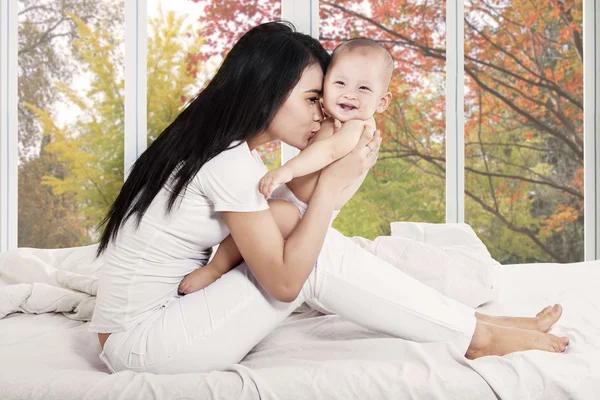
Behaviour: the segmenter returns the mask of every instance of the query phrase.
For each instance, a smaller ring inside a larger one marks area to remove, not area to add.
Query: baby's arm
[[[237,266],[243,259],[231,235],[229,235],[220,244],[212,260],[203,267],[197,269],[184,277],[179,286],[179,293],[188,294],[203,289]],[[269,208],[274,219],[281,232],[284,239],[287,239],[300,220],[300,215],[296,206],[288,202],[281,200],[268,200]]]
[[[341,158],[353,150],[362,135],[363,130],[362,128],[366,121],[356,120],[352,120],[343,124],[337,132],[326,139],[313,142],[298,155],[281,166],[271,171],[264,176],[259,183],[259,190],[266,198],[270,195],[277,185],[289,182],[293,179],[298,177],[305,176],[320,170],[335,161]]]
[[[299,200],[307,204],[310,200],[318,181],[320,174],[320,170],[311,174],[293,179],[293,180],[286,184],[289,188]],[[333,124],[326,121],[322,125],[321,129],[313,140],[313,144],[310,146],[314,146],[318,141],[325,140],[331,137],[333,133]],[[358,187],[352,187],[344,190],[340,203],[336,205],[336,210],[341,208],[356,191],[357,189],[362,183],[363,179],[356,182],[353,186],[358,185]],[[367,120],[361,122],[365,123],[376,129],[375,119],[372,117]],[[348,198],[347,192],[350,194]]]
[[[370,125],[375,129],[375,122],[373,116],[369,119],[364,121],[360,120],[351,120],[342,124],[341,128],[335,130],[335,133],[321,140],[316,140],[306,148],[297,156],[287,162],[281,168],[287,168],[291,170],[294,178],[307,175],[320,170],[351,152],[357,145],[363,133],[363,127],[365,124]]]

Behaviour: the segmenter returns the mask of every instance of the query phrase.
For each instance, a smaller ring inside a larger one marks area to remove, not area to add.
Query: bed
[[[241,363],[224,370],[203,374],[157,375],[127,371],[111,374],[98,358],[100,349],[95,335],[86,331],[102,262],[90,260],[94,246],[82,248],[54,250],[20,249],[0,255],[0,399],[339,399],[594,399],[600,396],[600,260],[564,265],[558,264],[496,265],[493,270],[493,299],[478,307],[481,312],[499,315],[531,316],[547,305],[560,302],[564,309],[563,316],[550,333],[569,336],[571,343],[563,355],[536,351],[520,352],[503,357],[485,357],[472,361],[466,359],[451,346],[444,343],[414,343],[361,328],[336,315],[325,315],[306,306],[301,307],[252,350]],[[455,235],[449,235],[446,226],[439,225],[434,236],[420,225],[410,225],[406,234],[412,240],[434,246],[448,245],[448,241],[466,242]]]

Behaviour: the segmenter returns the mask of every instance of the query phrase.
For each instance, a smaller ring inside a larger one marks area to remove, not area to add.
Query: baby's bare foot
[[[200,273],[199,275],[199,270],[196,270],[185,276],[183,280],[180,283],[178,290],[179,293],[185,294],[189,294],[199,290],[202,288],[202,277]]]
[[[184,294],[188,294],[204,289],[208,286],[216,281],[221,275],[215,268],[211,268],[210,263],[205,266],[197,269],[193,271],[184,277],[180,283],[178,290],[178,292]]]
[[[535,330],[547,333],[555,322],[556,323],[562,314],[562,308],[558,303],[553,306],[548,306],[538,313],[534,318],[514,317],[493,316],[477,313],[476,314],[477,319],[491,324],[509,327],[524,329]]]
[[[529,330],[496,325],[481,321],[477,321],[477,326],[473,338],[465,356],[470,359],[475,359],[484,356],[494,355],[501,356],[518,351],[537,350],[552,352],[563,352],[570,341],[565,337],[558,337],[554,335],[533,330]]]

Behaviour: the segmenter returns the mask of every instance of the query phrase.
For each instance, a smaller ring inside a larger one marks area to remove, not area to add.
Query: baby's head
[[[393,60],[391,54],[385,47],[370,39],[353,39],[339,46],[334,50],[333,55],[325,76],[323,90],[323,105],[328,114],[342,122],[354,119],[367,120],[376,113],[381,113],[387,109],[391,99],[391,94],[388,90],[393,70]]]

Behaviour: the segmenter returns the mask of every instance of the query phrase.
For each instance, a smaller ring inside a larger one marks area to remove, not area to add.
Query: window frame
[[[18,87],[18,0],[0,1],[0,61],[0,110],[0,252],[17,248],[18,216]],[[583,0],[584,76],[584,222],[585,231],[584,256],[585,261],[600,259],[600,7],[595,0]],[[460,223],[464,221],[464,0],[447,1],[446,20],[447,26],[446,97],[446,223]],[[125,81],[124,174],[126,178],[132,164],[147,147],[147,86],[146,58],[147,54],[147,0],[142,0],[125,1]],[[319,37],[319,0],[281,0],[281,18],[291,22],[302,32]],[[282,163],[298,155],[298,150],[282,143]]]

